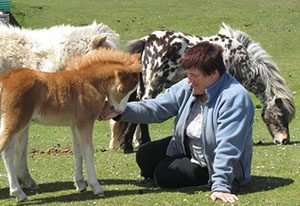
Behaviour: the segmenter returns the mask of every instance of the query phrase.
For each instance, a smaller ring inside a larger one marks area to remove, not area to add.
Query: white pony
[[[0,23],[0,74],[9,69],[17,67],[24,67],[42,71],[51,72],[62,70],[65,66],[65,62],[76,56],[81,56],[100,47],[105,47],[117,49],[119,48],[119,35],[113,31],[107,26],[102,23],[98,24],[94,21],[92,24],[85,26],[78,27],[67,25],[62,25],[54,26],[48,29],[27,29],[10,26]],[[34,181],[29,172],[27,164],[27,155],[28,129],[24,131],[19,135],[23,137],[16,141],[14,162],[16,169],[16,174],[19,181],[25,188],[37,188],[36,182]]]
[[[0,23],[0,71],[1,73],[8,69],[16,67],[26,67],[49,72],[54,72],[63,69],[65,65],[65,62],[75,56],[81,56],[92,50],[102,46],[117,49],[119,48],[119,35],[113,31],[106,25],[94,22],[90,25],[79,27],[67,25],[62,25],[54,26],[48,29],[38,29],[36,30],[19,28]]]

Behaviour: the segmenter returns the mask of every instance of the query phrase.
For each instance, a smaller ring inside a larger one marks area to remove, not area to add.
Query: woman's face
[[[201,95],[205,93],[205,89],[207,88],[217,81],[219,77],[219,73],[216,69],[211,75],[204,75],[201,71],[194,67],[187,69],[186,70],[188,78],[187,81],[190,84],[192,84],[192,90],[193,94],[197,95]]]

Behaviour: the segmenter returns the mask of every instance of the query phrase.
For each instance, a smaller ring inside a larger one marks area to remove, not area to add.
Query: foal
[[[131,93],[136,89],[141,69],[141,65],[139,61],[139,55],[131,55],[128,53],[102,48],[83,57],[79,57],[72,60],[67,64],[67,68],[62,71],[54,73],[49,73],[23,68],[13,69],[6,72],[0,77],[0,97],[1,117],[0,148],[7,172],[10,189],[10,194],[16,197],[17,201],[23,201],[27,199],[26,195],[21,188],[18,179],[22,182],[30,185],[35,183],[30,174],[16,174],[16,170],[14,164],[14,152],[15,142],[22,137],[21,133],[28,130],[31,121],[46,125],[67,126],[71,127],[73,138],[75,162],[75,185],[78,191],[84,191],[86,188],[82,172],[82,161],[84,158],[88,177],[87,181],[95,195],[105,195],[96,177],[93,160],[93,153],[92,134],[94,122],[101,112],[104,106],[105,100],[107,98],[112,108],[119,112],[124,111],[126,104]],[[23,145],[21,149],[26,150],[27,145]]]

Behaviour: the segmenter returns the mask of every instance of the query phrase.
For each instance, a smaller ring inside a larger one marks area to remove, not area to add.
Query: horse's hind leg
[[[79,127],[76,128],[79,134],[79,140],[81,153],[85,162],[86,169],[88,178],[87,179],[88,184],[89,184],[92,189],[94,194],[97,195],[103,196],[104,192],[100,185],[98,181],[95,173],[94,162],[94,155],[92,139],[93,125],[93,121],[92,123],[88,123]]]
[[[151,141],[150,135],[149,132],[148,124],[140,124],[141,130],[141,144],[144,144]]]
[[[122,131],[122,125],[124,124],[128,124],[128,123],[117,121],[115,121],[111,119],[109,123],[111,132],[111,139],[109,143],[109,149],[118,149],[120,146],[122,141],[124,141],[123,135],[124,133],[124,131]]]
[[[10,195],[16,197],[17,202],[19,202],[23,201],[27,199],[26,195],[21,188],[19,183],[17,177],[15,170],[14,163],[14,151],[15,141],[13,138],[12,140],[4,150],[3,149],[2,156],[3,160],[5,164],[6,169],[8,176],[9,185],[10,189]],[[4,135],[1,134],[0,138],[4,138]]]
[[[141,143],[141,128],[140,124],[138,124],[134,133],[133,138],[133,144],[135,147],[139,147]]]
[[[137,125],[138,124],[131,123],[133,124],[129,124],[129,128],[130,129],[126,130],[126,134],[125,135],[123,144],[120,146],[123,147],[124,151],[124,153],[129,153],[133,152],[133,146],[132,144],[133,140],[133,136],[135,132]]]
[[[36,183],[32,177],[29,172],[27,161],[27,155],[28,135],[29,130],[28,132],[29,127],[26,127],[23,131],[19,132],[19,134],[15,137],[16,141],[15,144],[14,163],[16,170],[16,174],[19,181],[21,185],[28,189],[37,189],[38,187]]]
[[[73,137],[74,159],[75,157],[75,174],[74,178],[75,186],[78,191],[82,192],[86,190],[86,186],[83,175],[82,166],[82,158],[79,141],[79,134],[76,128],[72,127],[71,129]]]
[[[135,146],[138,147],[141,145],[151,141],[148,127],[148,124],[138,124],[135,131],[134,135],[133,140]]]

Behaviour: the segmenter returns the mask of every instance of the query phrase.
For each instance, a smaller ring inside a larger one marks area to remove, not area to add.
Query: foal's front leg
[[[93,122],[91,122],[76,128],[78,131],[80,135],[79,140],[81,153],[85,162],[86,169],[88,178],[87,180],[95,195],[97,195],[104,196],[104,192],[100,185],[98,181],[95,173],[94,162],[93,158],[94,158],[93,144],[92,142]]]
[[[4,150],[3,149],[2,155],[3,161],[4,161],[8,177],[9,184],[10,190],[10,195],[16,197],[17,202],[25,201],[27,199],[26,195],[21,188],[17,178],[14,163],[14,150],[15,142],[14,138]],[[0,135],[0,138],[4,138],[3,135]]]
[[[27,161],[27,156],[28,136],[28,131],[29,127],[27,127],[16,136],[14,159],[14,163],[16,170],[16,174],[19,181],[21,185],[28,189],[37,189],[38,187],[36,183],[32,177],[29,172]]]
[[[79,141],[79,134],[78,130],[74,127],[71,127],[71,129],[73,137],[74,159],[75,157],[75,173],[74,180],[76,188],[78,191],[82,192],[86,190],[86,186],[83,175],[82,166],[82,158]]]

